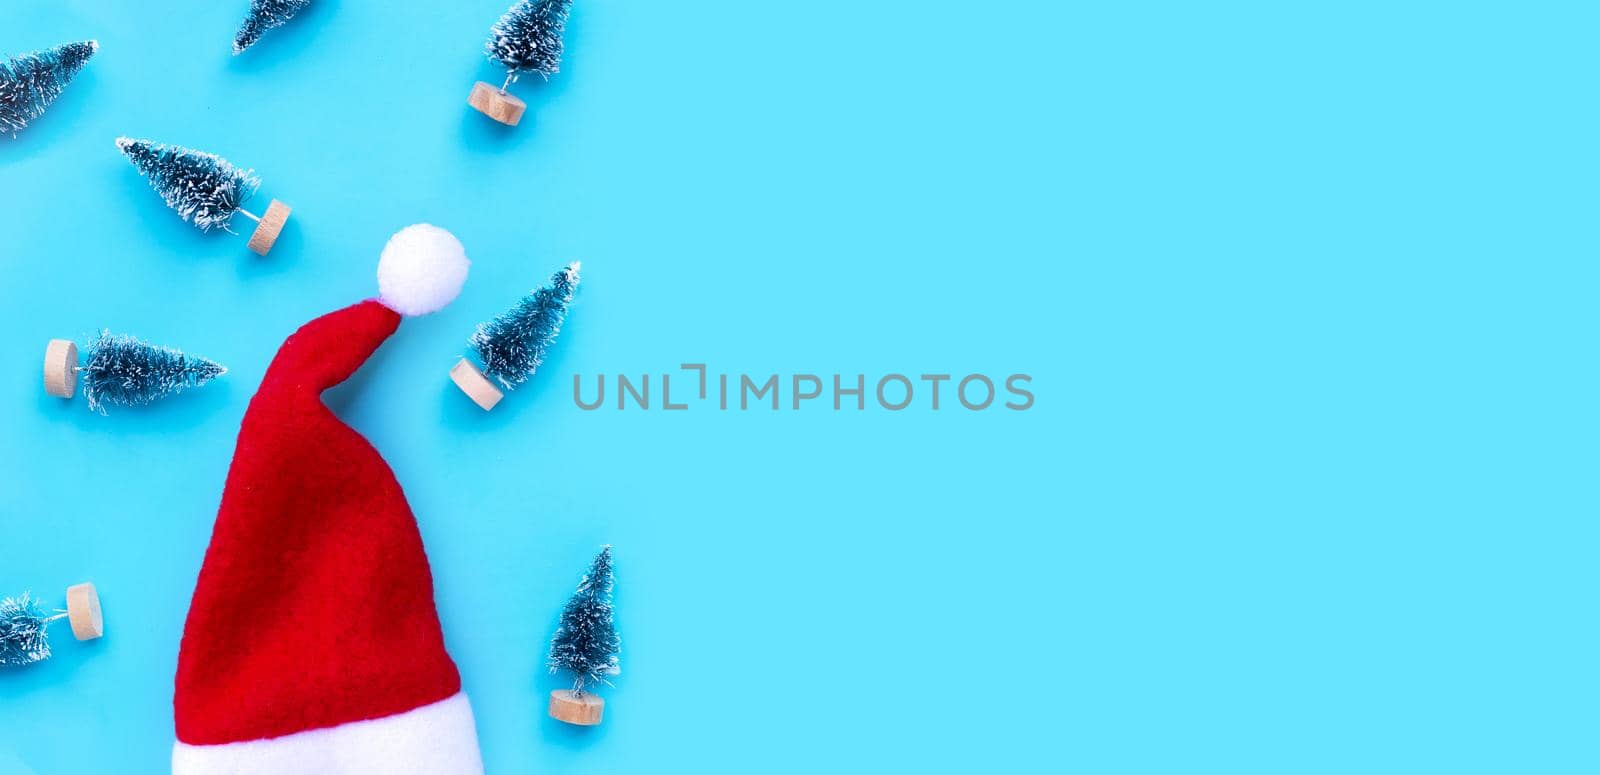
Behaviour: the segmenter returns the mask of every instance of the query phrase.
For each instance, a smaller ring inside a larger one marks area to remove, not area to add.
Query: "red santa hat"
[[[378,268],[379,296],[315,319],[287,337],[245,413],[212,537],[198,580],[181,645],[176,676],[174,775],[398,774],[455,775],[483,772],[472,713],[455,665],[446,651],[434,601],[431,574],[415,519],[390,468],[367,440],[335,416],[320,400],[321,392],[347,379],[410,316],[430,313],[453,301],[465,280],[469,264],[462,246],[448,231],[424,223],[401,230],[385,246]]]

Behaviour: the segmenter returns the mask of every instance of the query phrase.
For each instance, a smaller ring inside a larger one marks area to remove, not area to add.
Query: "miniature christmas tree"
[[[48,638],[47,624],[66,616],[65,611],[46,616],[30,593],[24,592],[19,597],[0,600],[0,665],[17,666],[29,664],[49,658],[51,654]]]
[[[526,107],[525,102],[508,94],[507,90],[521,72],[535,72],[547,78],[558,72],[563,48],[562,36],[572,0],[522,0],[514,6],[492,27],[486,50],[489,58],[507,68],[507,77],[498,91],[485,82],[477,82],[469,98],[469,104],[494,119],[508,125],[517,125]]]
[[[522,0],[518,4],[509,9],[491,29],[491,37],[486,45],[486,52],[490,58],[508,68],[507,86],[523,71],[537,72],[546,77],[558,73],[563,46],[562,36],[571,5],[571,0]]]
[[[547,352],[558,336],[578,285],[581,262],[574,262],[552,275],[549,287],[535,290],[511,309],[488,323],[480,325],[470,340],[483,360],[485,372],[510,390],[531,377],[542,363]]]
[[[238,55],[258,41],[266,31],[281,26],[310,4],[311,0],[251,0],[251,7],[245,20],[236,35],[233,45],[233,54]]]
[[[482,370],[463,357],[451,371],[452,380],[485,410],[491,409],[504,395],[489,379],[491,377],[506,389],[513,389],[533,376],[558,336],[579,282],[580,262],[575,262],[553,275],[549,286],[534,291],[509,310],[487,323],[481,324],[470,339],[483,364]]]
[[[14,135],[44,112],[99,48],[96,40],[63,44],[46,51],[24,54],[0,63],[0,131]]]
[[[48,659],[51,655],[47,628],[51,623],[64,618],[69,619],[74,636],[79,640],[88,640],[100,637],[104,634],[103,620],[96,590],[91,583],[74,585],[67,590],[68,610],[47,614],[27,591],[15,598],[7,597],[0,601],[0,666],[21,666]]]
[[[233,214],[239,213],[258,223],[247,246],[260,255],[265,255],[275,242],[290,214],[290,207],[273,198],[264,216],[258,216],[241,207],[255,192],[261,181],[251,170],[242,170],[214,154],[124,137],[116,139],[117,146],[180,217],[204,231],[219,227],[228,232]]]
[[[548,665],[553,673],[565,670],[574,676],[573,689],[552,691],[549,712],[552,717],[572,724],[591,725],[600,723],[604,708],[604,700],[586,691],[586,686],[601,683],[610,685],[606,677],[620,673],[618,658],[620,639],[614,628],[611,598],[613,585],[611,547],[607,544],[595,558],[588,572],[563,610],[559,627],[551,642]]]
[[[225,368],[208,359],[186,355],[174,349],[150,345],[129,336],[115,336],[105,330],[88,348],[88,364],[78,367],[76,345],[69,340],[52,340],[47,348],[45,362],[45,379],[47,392],[58,397],[69,398],[74,394],[77,380],[81,378],[84,384],[83,390],[90,408],[104,415],[106,405],[141,406],[191,387],[197,387],[226,372]]]

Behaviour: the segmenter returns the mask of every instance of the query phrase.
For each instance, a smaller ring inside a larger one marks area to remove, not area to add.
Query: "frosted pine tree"
[[[505,67],[507,73],[503,83],[498,89],[482,81],[475,82],[467,103],[492,119],[508,126],[517,126],[526,110],[526,102],[506,91],[522,72],[535,72],[547,78],[558,72],[563,49],[562,37],[571,4],[570,0],[522,0],[507,11],[491,28],[491,35],[486,45],[486,53],[491,60]]]
[[[547,665],[553,673],[565,670],[574,676],[572,695],[583,696],[586,686],[608,682],[607,677],[620,673],[618,656],[620,640],[613,623],[612,598],[613,578],[611,548],[608,544],[595,558],[575,593],[563,610],[559,627],[551,642]]]
[[[480,356],[486,374],[508,389],[512,389],[528,380],[543,362],[549,349],[557,339],[579,282],[580,262],[574,262],[553,275],[549,286],[534,291],[509,310],[491,321],[480,325],[470,340]]]
[[[198,387],[227,372],[224,367],[208,359],[187,355],[175,349],[151,345],[127,335],[114,335],[105,330],[88,348],[87,364],[81,368],[79,375],[90,408],[103,414],[107,405],[142,406],[189,388]]]
[[[215,154],[124,137],[116,139],[117,146],[179,216],[205,231],[218,227],[227,230],[233,215],[255,192],[261,181],[251,170],[241,170]]]
[[[236,34],[233,46],[233,54],[238,55],[258,41],[265,32],[283,25],[310,4],[311,0],[251,0],[251,6],[246,18]]]
[[[206,231],[218,226],[231,234],[230,222],[236,212],[257,223],[246,245],[258,255],[267,255],[282,232],[292,210],[287,204],[272,198],[262,216],[244,209],[243,203],[253,196],[261,181],[251,170],[241,169],[214,154],[119,136],[115,143],[138,170],[148,178],[152,186],[183,219]]]
[[[0,62],[0,131],[13,135],[38,118],[98,50],[98,41],[90,40],[64,44],[45,51],[28,53]]]
[[[553,275],[549,286],[535,290],[510,309],[488,322],[479,325],[469,340],[483,365],[481,369],[467,358],[462,357],[450,371],[451,380],[484,411],[492,410],[505,395],[496,383],[509,390],[521,385],[535,374],[560,332],[579,282],[580,262],[574,262]]]
[[[21,666],[44,660],[51,656],[47,627],[51,622],[67,617],[66,611],[47,615],[29,593],[25,592],[16,598],[8,597],[0,601],[0,666]]]
[[[502,92],[513,83],[521,72],[535,72],[545,77],[558,73],[563,49],[562,39],[572,0],[522,0],[507,11],[491,29],[491,36],[486,45],[486,52],[490,59],[506,67],[507,75]]]

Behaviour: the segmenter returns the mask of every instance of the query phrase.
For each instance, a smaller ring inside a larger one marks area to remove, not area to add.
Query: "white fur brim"
[[[189,745],[178,741],[173,748],[172,775],[287,775],[291,773],[314,773],[331,775],[482,775],[483,769],[470,703],[463,692],[443,700],[400,714],[267,739],[215,745]]]

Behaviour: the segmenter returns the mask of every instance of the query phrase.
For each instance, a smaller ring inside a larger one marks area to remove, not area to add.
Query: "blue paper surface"
[[[0,773],[165,773],[172,739],[171,695],[178,641],[244,408],[280,341],[309,319],[373,294],[376,256],[391,232],[416,221],[450,228],[474,261],[463,295],[444,312],[411,321],[328,403],[382,451],[406,490],[429,550],[446,637],[474,704],[489,773],[797,772],[1351,773],[1592,772],[1594,472],[1594,8],[1582,3],[1216,3],[577,1],[561,74],[513,87],[530,107],[520,127],[503,129],[464,104],[474,80],[502,80],[480,49],[507,1],[357,3],[322,0],[236,59],[228,51],[246,1],[11,0],[0,9],[0,51],[12,54],[92,37],[102,50],[45,116],[0,150],[0,595],[31,589],[52,602],[83,579],[99,585],[109,634],[85,645],[58,629],[54,660],[0,675]],[[256,171],[295,214],[268,258],[180,222],[112,145],[120,134],[209,150]],[[104,327],[213,358],[232,370],[215,384],[149,408],[100,415],[42,392],[39,361],[48,338],[86,339]],[[574,729],[545,718],[544,650],[562,604],[602,543],[615,545],[622,667],[600,728]],[[550,362],[490,414],[471,405],[445,377],[473,329],[572,259],[584,261],[583,288]],[[779,376],[780,407],[717,408],[718,375]],[[965,410],[949,391],[967,374],[991,376],[1003,391],[988,410]],[[865,375],[867,409],[833,411],[832,375]],[[909,375],[913,404],[888,412],[873,389],[885,374]],[[615,408],[617,374],[651,383],[651,409]],[[1031,409],[1005,409],[1004,378],[1030,374]],[[607,405],[581,410],[572,383],[608,380]],[[824,395],[792,409],[793,375],[819,374]],[[713,393],[703,401],[686,363],[706,363]],[[952,374],[934,411],[923,374]],[[663,410],[661,375],[688,409]]]

